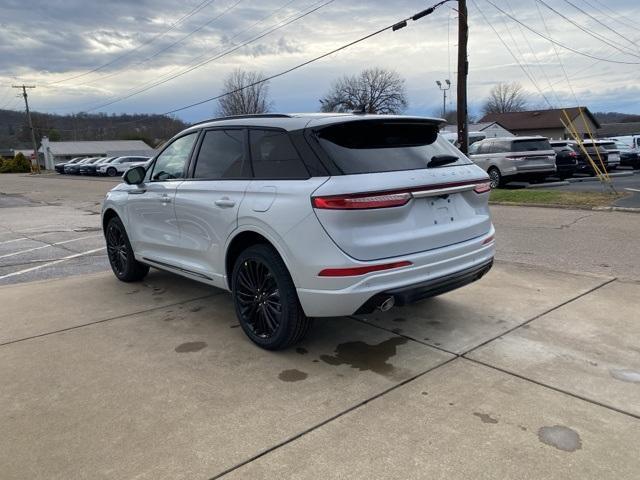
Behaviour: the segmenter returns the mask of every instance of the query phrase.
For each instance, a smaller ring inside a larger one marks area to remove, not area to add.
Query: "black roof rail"
[[[241,119],[262,118],[293,118],[290,114],[274,113],[264,113],[262,114],[248,114],[227,116],[221,117],[217,117],[205,120],[191,124],[190,126],[195,126],[200,124],[218,121],[229,120]]]

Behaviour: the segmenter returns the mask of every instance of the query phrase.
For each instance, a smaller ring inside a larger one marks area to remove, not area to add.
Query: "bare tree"
[[[233,92],[218,99],[218,114],[222,116],[263,113],[268,112],[271,107],[271,103],[269,99],[269,88],[268,81],[264,81],[264,76],[261,72],[236,69],[227,76],[223,83],[224,92]]]
[[[528,105],[528,100],[527,95],[522,86],[516,82],[510,83],[500,82],[491,89],[489,96],[483,106],[483,114],[496,113],[517,112],[526,110]]]
[[[397,72],[376,67],[362,71],[359,75],[345,76],[333,82],[329,92],[320,101],[322,112],[341,112],[362,111],[366,113],[393,114],[400,113],[406,109],[408,105],[405,86],[405,81]]]

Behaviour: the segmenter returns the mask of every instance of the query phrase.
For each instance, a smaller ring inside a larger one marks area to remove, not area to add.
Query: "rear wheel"
[[[498,188],[498,187],[503,185],[503,182],[501,174],[497,167],[492,167],[488,169],[488,174],[490,178],[490,184],[492,189]]]
[[[130,243],[123,224],[119,218],[115,217],[108,222],[106,233],[107,253],[111,267],[116,277],[120,280],[126,282],[140,281],[146,276],[149,270],[149,266],[141,263],[136,260]]]
[[[253,342],[264,349],[277,350],[286,348],[302,339],[309,329],[312,320],[305,316],[299,302],[294,284],[284,263],[277,252],[269,245],[260,244],[251,246],[241,253],[235,263],[232,274],[232,293],[237,316],[244,331]]]
[[[109,167],[106,172],[108,176],[113,177],[117,175],[117,169],[113,167]]]

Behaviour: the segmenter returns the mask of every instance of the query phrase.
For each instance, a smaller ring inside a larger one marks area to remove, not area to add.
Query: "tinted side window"
[[[184,173],[184,168],[192,149],[194,143],[198,135],[194,132],[186,135],[177,139],[164,150],[157,158],[153,167],[152,180],[159,181],[182,178]]]
[[[247,177],[245,170],[244,132],[241,130],[210,130],[205,133],[198,155],[194,173],[194,178],[218,179]]]
[[[503,153],[510,152],[510,148],[511,146],[509,141],[494,141],[493,152],[496,153]]]
[[[249,131],[250,139],[251,158],[255,178],[284,179],[303,179],[310,178],[307,170],[294,147],[287,133],[282,131],[264,130],[256,130]]]
[[[484,154],[494,153],[493,152],[492,144],[493,142],[491,141],[483,141],[479,147],[479,153]]]

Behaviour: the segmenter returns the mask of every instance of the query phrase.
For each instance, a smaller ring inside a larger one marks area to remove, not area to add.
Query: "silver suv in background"
[[[96,174],[101,175],[107,175],[112,177],[114,176],[121,175],[127,171],[131,167],[143,164],[149,161],[151,157],[139,156],[123,156],[114,159],[107,164],[102,165],[96,170]]]
[[[469,157],[477,165],[487,172],[491,180],[492,189],[502,186],[511,181],[530,181],[541,180],[556,172],[556,155],[547,138],[536,136],[530,137],[516,137],[488,138],[472,144],[469,148]]]
[[[310,317],[331,317],[386,310],[458,288],[482,277],[491,267],[494,254],[494,232],[488,207],[489,185],[487,175],[438,133],[440,120],[416,117],[343,114],[271,114],[218,119],[193,125],[168,142],[147,168],[136,166],[124,174],[124,181],[109,192],[103,204],[102,219],[109,261],[116,278],[126,282],[142,280],[151,265],[231,292],[237,317],[245,333],[255,344],[268,349],[282,349],[300,340],[311,326]]]

